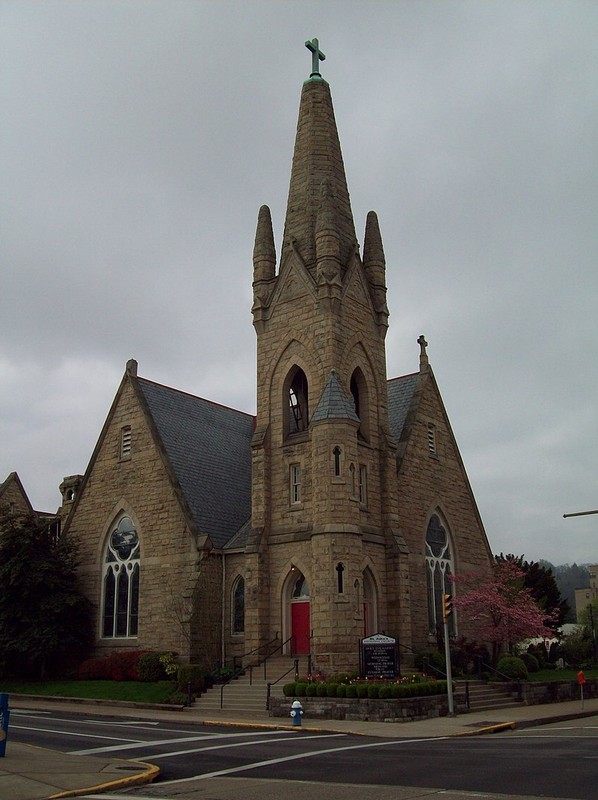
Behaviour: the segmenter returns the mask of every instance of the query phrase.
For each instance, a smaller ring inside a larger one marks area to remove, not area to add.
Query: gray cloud
[[[303,41],[317,35],[328,58],[321,67],[332,88],[358,236],[370,207],[379,212],[387,258],[391,327],[387,338],[389,376],[413,371],[417,365],[417,335],[426,333],[431,359],[494,550],[563,562],[594,562],[597,517],[562,520],[562,513],[596,507],[596,322],[598,218],[596,69],[598,8],[586,2],[518,1],[328,2],[120,1],[6,0],[0,9],[0,176],[3,188],[0,198],[0,480],[16,468],[37,507],[52,510],[59,502],[57,487],[64,475],[84,470],[128,358],[137,357],[143,376],[249,411],[255,410],[255,344],[250,315],[251,254],[258,207],[270,204],[280,246],[300,88],[310,69]]]

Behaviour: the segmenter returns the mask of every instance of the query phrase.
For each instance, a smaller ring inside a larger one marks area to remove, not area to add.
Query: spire
[[[289,191],[281,259],[282,266],[292,249],[296,250],[315,279],[316,268],[315,227],[321,199],[321,186],[324,181],[328,182],[333,200],[337,228],[340,245],[340,264],[345,268],[355,248],[356,237],[340,144],[337,130],[329,84],[312,68],[312,75],[303,85],[298,120]],[[319,59],[323,55],[313,39]]]
[[[253,255],[253,301],[252,310],[254,325],[258,331],[263,331],[265,312],[271,293],[271,287],[275,278],[276,256],[270,209],[267,205],[262,205],[259,210]]]
[[[385,258],[377,215],[373,210],[367,214],[364,239],[363,264],[371,289],[375,309],[379,316],[380,322],[387,324],[389,312],[386,302]]]
[[[270,210],[267,205],[262,205],[259,210],[253,254],[254,276],[254,281],[271,280],[275,274],[276,256],[274,238]]]

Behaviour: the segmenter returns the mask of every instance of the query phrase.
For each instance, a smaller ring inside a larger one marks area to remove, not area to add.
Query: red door
[[[295,602],[291,604],[291,618],[293,641],[293,654],[298,655],[309,654],[310,650],[310,606],[309,602]]]

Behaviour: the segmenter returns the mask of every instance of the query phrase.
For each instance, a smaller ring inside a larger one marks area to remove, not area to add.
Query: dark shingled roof
[[[255,422],[252,416],[138,377],[138,383],[166,453],[199,531],[208,535],[216,547],[243,547],[251,526],[251,442]],[[416,385],[418,374],[411,374],[387,381],[390,429],[395,443],[399,442]],[[311,422],[332,418],[358,420],[352,398],[347,398],[335,374],[332,372]]]
[[[333,369],[325,387],[317,407],[310,421],[312,423],[328,419],[334,419],[353,420],[359,423],[359,418],[355,411],[355,405],[352,398],[347,398],[337,377]]]
[[[139,378],[138,383],[149,408],[150,413],[186,500],[200,532],[209,535],[215,547],[223,547],[249,519],[251,514],[251,440],[255,422],[252,416],[147,380]]]
[[[389,380],[387,383],[388,395],[388,409],[390,430],[396,445],[399,443],[401,435],[413,396],[415,389],[418,376],[418,372]]]

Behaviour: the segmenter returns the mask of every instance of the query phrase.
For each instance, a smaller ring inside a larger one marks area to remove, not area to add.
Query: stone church
[[[325,673],[359,667],[359,639],[378,632],[397,639],[404,664],[419,649],[435,645],[443,591],[450,590],[447,575],[488,566],[491,553],[481,519],[429,361],[424,336],[419,337],[419,365],[415,373],[387,380],[385,340],[388,324],[384,252],[376,213],[368,213],[362,249],[357,240],[329,85],[320,75],[317,46],[311,74],[302,87],[283,239],[277,257],[269,208],[259,209],[253,259],[253,322],[257,338],[257,412],[256,417],[167,387],[139,375],[136,361],[129,361],[84,476],[66,477],[61,486],[63,533],[81,541],[81,580],[96,610],[96,655],[124,648],[174,650],[182,660],[211,665],[239,659],[255,663],[270,653],[311,656],[311,665]]]

